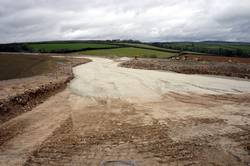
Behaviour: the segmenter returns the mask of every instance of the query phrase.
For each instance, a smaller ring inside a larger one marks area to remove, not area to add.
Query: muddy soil
[[[179,57],[179,59],[183,60],[186,59],[184,60],[200,61],[216,62],[220,62],[237,63],[246,64],[250,64],[250,58],[231,57],[220,56],[204,55],[196,55],[188,54],[184,54]]]
[[[178,57],[174,59],[169,59],[165,60],[159,59],[145,59],[133,60],[122,63],[121,66],[123,67],[139,69],[160,70],[172,71],[174,72],[188,74],[199,74],[218,75],[223,76],[236,77],[248,79],[250,78],[250,62],[249,58],[230,58],[214,57],[214,59],[210,56],[200,56],[186,55],[184,56]]]
[[[68,82],[74,78],[72,71],[72,67],[89,62],[89,59],[79,59],[67,57],[57,57],[64,59],[63,63],[57,64],[54,70],[50,72],[43,74],[31,77],[18,79],[14,79],[2,81],[0,81],[0,124],[8,120],[25,112],[32,110],[32,108],[46,100],[49,97],[66,88]],[[34,56],[39,56],[38,54]]]
[[[133,160],[138,166],[165,165],[250,165],[250,82],[244,81],[202,76],[193,76],[181,74],[155,71],[137,70],[117,67],[117,63],[106,59],[93,58],[93,62],[74,68],[75,79],[70,84],[69,88],[53,96],[30,111],[8,121],[0,126],[0,165],[89,165],[98,166],[102,161],[115,160]]]

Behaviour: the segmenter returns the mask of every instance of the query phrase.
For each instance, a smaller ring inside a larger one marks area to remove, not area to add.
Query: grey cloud
[[[244,41],[250,42],[250,0],[244,0],[183,0],[128,0],[124,1],[118,0],[87,0],[62,0],[58,1],[54,0],[24,0],[20,1],[8,0],[0,0],[0,42],[38,41],[45,40],[98,39],[134,39],[146,41],[174,41],[189,40],[193,41],[206,40],[221,40]]]

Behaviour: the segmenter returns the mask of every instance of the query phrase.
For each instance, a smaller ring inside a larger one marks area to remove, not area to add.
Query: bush
[[[157,58],[157,55],[149,55],[149,58]]]

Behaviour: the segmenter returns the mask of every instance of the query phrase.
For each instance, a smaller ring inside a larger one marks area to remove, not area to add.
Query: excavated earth
[[[130,68],[141,69],[158,70],[162,70],[188,74],[202,74],[213,75],[226,76],[243,78],[248,79],[250,78],[250,58],[223,57],[209,56],[201,55],[203,56],[191,55],[182,55],[184,56],[175,57],[172,59],[139,59],[135,60],[135,59],[120,64],[120,66]]]
[[[81,58],[81,59],[77,58],[63,57],[58,56],[54,58],[60,58],[65,61],[62,63],[58,63],[53,71],[49,72],[39,75],[31,77],[15,79],[0,81],[0,124],[4,122],[25,112],[32,110],[32,108],[46,100],[49,97],[61,91],[66,88],[68,82],[74,78],[72,70],[72,67],[89,62],[91,60]],[[33,55],[32,53],[27,55]]]
[[[188,75],[168,72],[131,69],[118,67],[118,63],[111,60],[99,58],[91,58],[93,62],[78,66],[73,69],[75,77],[66,90],[54,95],[28,112],[11,119],[0,125],[0,165],[99,165],[102,161],[117,160],[130,160],[139,165],[147,166],[168,165],[250,165],[250,82],[246,80],[197,75]]]

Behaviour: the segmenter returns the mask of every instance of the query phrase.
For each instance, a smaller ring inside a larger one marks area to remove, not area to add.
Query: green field
[[[58,52],[66,50],[71,51],[85,49],[92,49],[109,48],[115,48],[119,46],[108,44],[90,43],[34,43],[32,44],[28,44],[29,49],[30,48],[35,52]]]
[[[134,57],[136,56],[146,58],[168,58],[176,55],[176,53],[166,52],[153,50],[147,49],[135,48],[131,47],[127,47],[125,48],[105,49],[98,50],[82,51],[79,53],[86,55],[106,56],[111,57],[123,57],[125,56],[130,57]]]
[[[183,52],[187,52],[188,51],[192,53],[193,52],[205,53],[208,54],[212,55],[231,56],[246,57],[250,57],[250,44],[246,43],[240,43],[220,42],[177,42],[175,43],[155,43],[154,45],[159,47],[171,49],[179,50]]]
[[[164,58],[176,55],[185,54],[185,53],[197,55],[210,55],[221,56],[246,57],[250,57],[250,43],[224,42],[173,42],[144,43],[132,41],[133,42],[125,41],[116,41],[108,40],[106,41],[54,41],[48,42],[24,43],[0,44],[0,52],[29,52],[52,53],[76,53],[80,52],[84,54],[106,56],[138,56],[146,58]]]
[[[157,47],[149,44],[137,43],[119,43],[122,45],[129,47],[142,48],[154,50],[161,51],[163,51],[176,53],[180,52],[177,50],[169,49]]]
[[[50,72],[54,70],[57,63],[60,63],[65,61],[62,59],[45,56],[24,55],[12,55],[6,54],[2,55],[1,53],[0,58],[0,70],[1,72],[0,76],[0,80],[5,80],[17,78],[28,77],[41,74]]]

